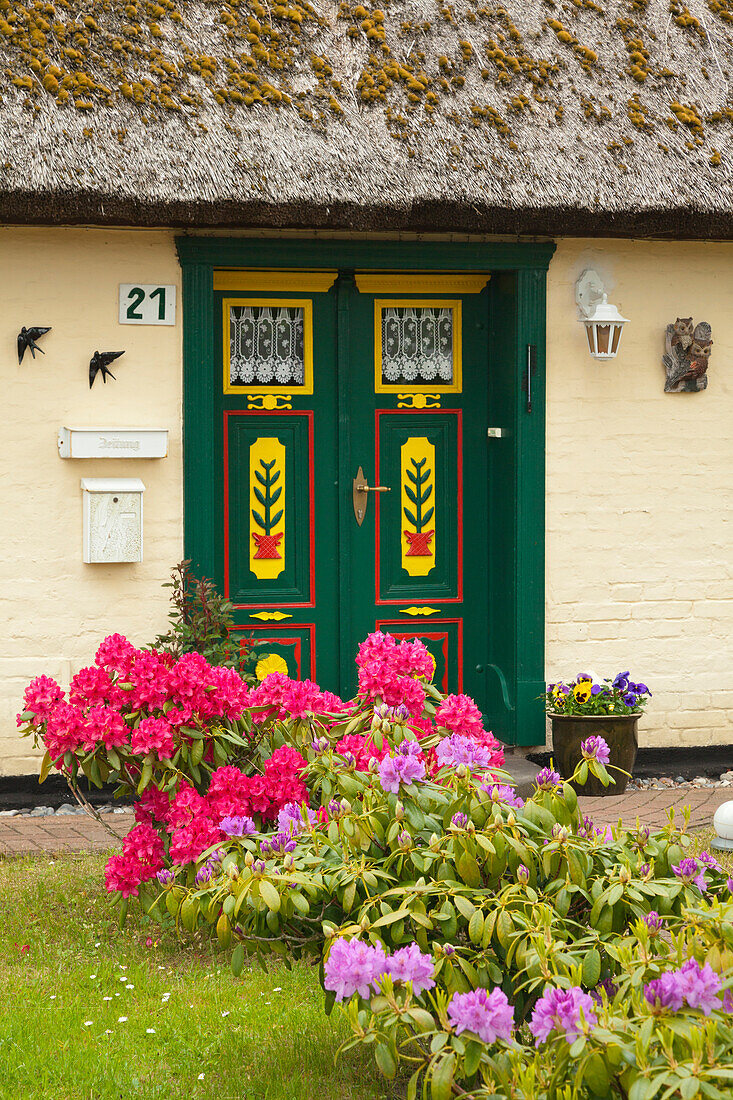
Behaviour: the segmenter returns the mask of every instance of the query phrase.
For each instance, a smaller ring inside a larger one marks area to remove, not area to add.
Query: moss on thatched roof
[[[733,236],[733,109],[728,84],[733,57],[733,0],[698,0],[693,10],[679,0],[468,0],[392,0],[380,8],[348,0],[71,0],[21,3],[0,0],[0,218],[7,221],[84,221],[140,224],[301,226],[364,229],[453,229],[501,232],[598,232]]]

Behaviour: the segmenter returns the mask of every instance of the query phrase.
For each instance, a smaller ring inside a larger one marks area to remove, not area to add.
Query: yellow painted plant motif
[[[258,680],[262,681],[270,674],[275,672],[288,675],[288,667],[284,658],[277,654],[271,653],[258,660],[255,669],[255,674]]]
[[[401,564],[409,576],[427,576],[435,566],[435,492],[434,488],[435,448],[426,437],[411,437],[401,446],[401,514],[404,520],[401,537]]]
[[[284,513],[285,465],[285,448],[276,437],[262,437],[250,445],[250,500],[251,534],[249,553],[250,568],[257,578],[263,580],[273,580],[285,569],[285,517]]]

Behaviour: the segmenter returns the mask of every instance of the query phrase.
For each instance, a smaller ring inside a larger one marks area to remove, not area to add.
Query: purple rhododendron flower
[[[426,773],[424,760],[418,757],[417,753],[420,753],[420,747],[414,742],[403,742],[395,756],[387,756],[383,758],[378,767],[379,779],[384,790],[393,793],[398,793],[401,782],[409,786],[416,780],[423,779]],[[416,745],[417,752],[401,752],[405,745]]]
[[[227,816],[222,819],[219,826],[222,832],[231,837],[237,837],[254,835],[257,831],[256,825],[251,817],[245,816]]]
[[[730,989],[726,989],[723,993],[722,1006],[722,1010],[727,1013],[733,1012],[733,994]]]
[[[710,853],[705,851],[704,851],[698,854],[697,859],[706,866],[718,872],[722,872],[723,868],[717,859]]]
[[[280,809],[278,816],[278,831],[288,833],[294,835],[301,831],[305,826],[304,809],[298,802],[290,802]],[[313,826],[317,821],[317,816],[315,811],[306,807],[305,812],[307,812],[308,824]]]
[[[553,769],[546,767],[538,772],[535,778],[535,783],[539,789],[552,789],[562,784],[562,777]]]
[[[595,735],[588,738],[581,743],[581,751],[585,760],[590,760],[594,759],[604,765],[608,764],[610,759],[610,751],[607,743],[601,736]]]
[[[210,881],[212,877],[212,869],[207,863],[202,866],[196,874],[195,879],[195,884],[199,886],[204,885]]]
[[[663,973],[660,978],[646,984],[643,991],[646,999],[653,1008],[662,1009],[670,1009],[675,1012],[679,1010],[684,1002],[684,998],[677,970]]]
[[[319,754],[325,752],[330,746],[329,740],[325,737],[321,737],[312,739],[311,746],[314,751]]]
[[[468,823],[468,818],[466,814],[460,812],[453,815],[451,822],[454,826],[461,829],[465,829]]]
[[[453,734],[449,737],[444,738],[436,745],[436,757],[440,765],[458,765],[463,764],[472,769],[483,769],[489,766],[491,754],[489,749],[470,738],[459,734]]]
[[[387,971],[395,982],[412,982],[413,993],[417,995],[435,986],[433,974],[434,966],[433,959],[431,955],[421,953],[418,945],[413,943],[406,947],[398,949],[387,961]]]
[[[372,990],[376,990],[378,980],[387,970],[387,961],[383,947],[379,943],[373,946],[358,940],[337,939],[333,944],[324,965],[324,985],[326,989],[335,992],[337,1001],[348,999],[356,992],[364,999],[370,997]]]
[[[529,869],[525,865],[521,864],[517,867],[516,874],[517,879],[522,885],[527,885],[529,881],[530,875]]]
[[[529,1025],[530,1032],[535,1036],[536,1046],[547,1039],[553,1031],[563,1032],[568,1043],[572,1044],[582,1033],[596,1026],[597,1019],[593,1011],[593,1000],[579,987],[572,987],[565,989],[546,987],[542,997],[536,1002]]]
[[[707,889],[707,885],[704,868],[695,857],[689,857],[681,860],[679,865],[672,867],[673,872],[688,885],[694,885],[704,894]]]
[[[701,968],[695,959],[690,959],[678,970],[681,991],[688,1005],[692,1008],[699,1008],[707,1017],[714,1009],[722,1007],[719,995],[721,984],[721,979],[707,963]]]
[[[505,1040],[510,1039],[514,1021],[514,1010],[503,991],[497,987],[489,993],[482,987],[468,993],[455,993],[448,1006],[448,1018],[458,1034],[467,1031],[471,1031],[487,1044],[494,1043],[498,1037]]]
[[[656,911],[652,910],[644,916],[644,920],[651,935],[656,935],[664,926],[664,920]]]
[[[481,789],[487,792],[492,801],[497,802],[501,802],[510,807],[521,808],[525,805],[524,800],[517,796],[514,788],[508,785],[495,783],[493,784],[481,784]]]
[[[590,993],[591,998],[596,1004],[601,1005],[602,1001],[601,991],[605,991],[608,999],[612,1000],[618,990],[617,985],[613,982],[611,978],[604,978],[599,981],[594,989]]]
[[[157,872],[156,876],[159,883],[164,886],[172,883],[175,877],[173,872],[168,869],[163,869]]]

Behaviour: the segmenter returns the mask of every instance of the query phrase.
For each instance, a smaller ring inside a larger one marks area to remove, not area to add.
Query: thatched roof
[[[600,233],[733,237],[733,110],[728,83],[733,67],[733,0],[696,0],[692,11],[680,0],[468,0],[391,0],[381,9],[347,0],[66,0],[0,1],[0,218],[3,222],[282,227],[483,231],[505,233]]]

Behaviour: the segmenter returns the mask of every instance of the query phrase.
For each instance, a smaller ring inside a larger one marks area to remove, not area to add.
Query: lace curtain
[[[302,385],[304,381],[304,313],[303,307],[247,306],[231,306],[230,311],[230,383],[243,385],[262,384]]]
[[[453,310],[448,307],[387,307],[382,310],[382,383],[453,382]]]

